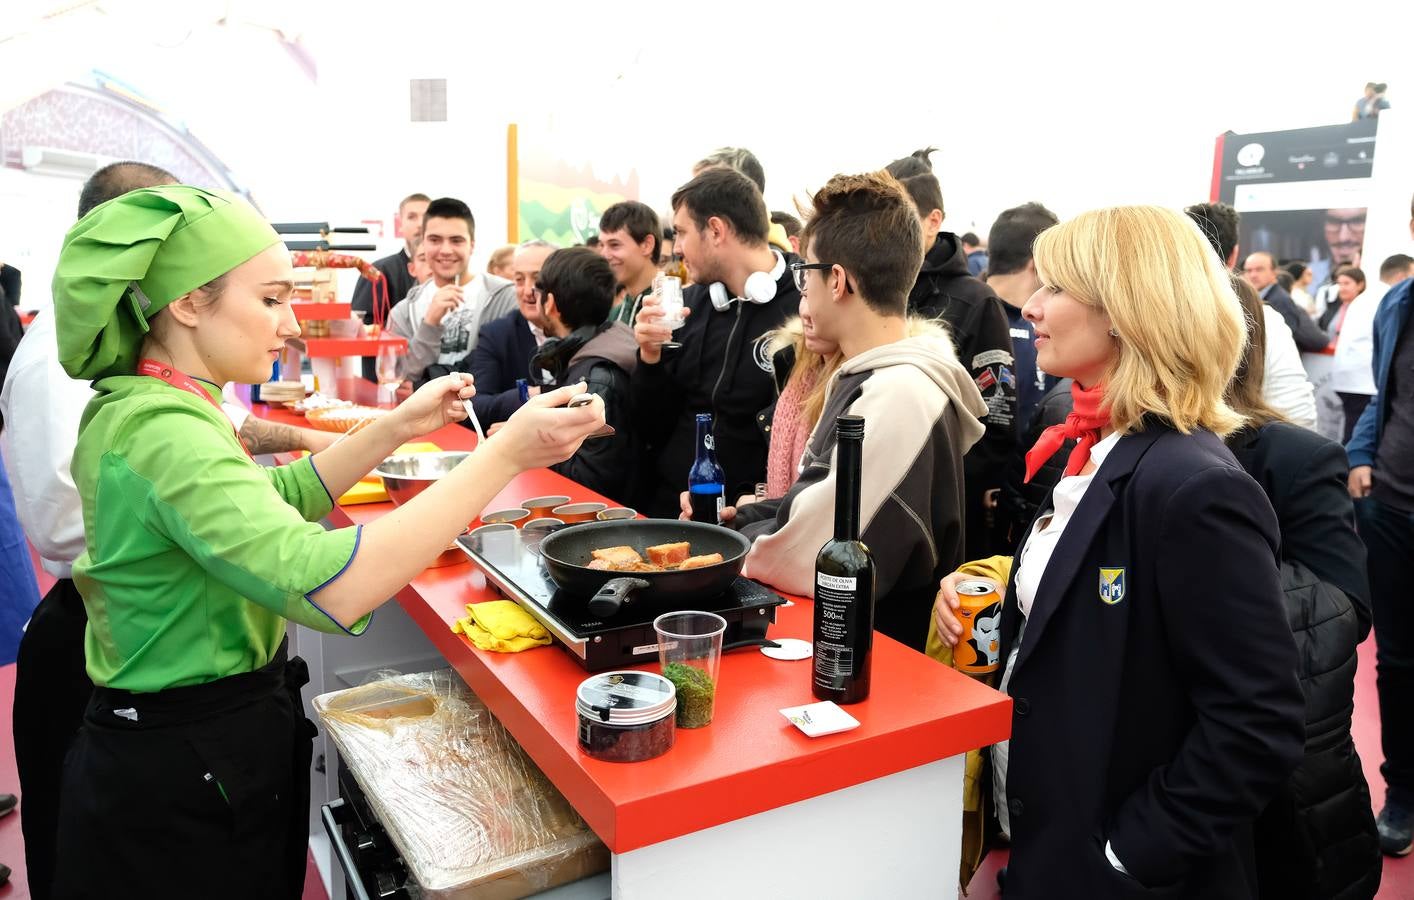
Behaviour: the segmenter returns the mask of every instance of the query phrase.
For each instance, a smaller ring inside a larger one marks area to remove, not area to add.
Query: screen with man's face
[[[1314,286],[1325,283],[1341,265],[1361,265],[1366,208],[1345,208],[1263,211],[1241,211],[1239,238],[1242,257],[1254,251],[1264,251],[1273,254],[1279,265],[1295,259],[1305,263],[1312,269]]]

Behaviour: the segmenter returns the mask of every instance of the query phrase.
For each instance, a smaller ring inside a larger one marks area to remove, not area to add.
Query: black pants
[[[1414,575],[1414,514],[1396,509],[1371,498],[1355,501],[1359,530],[1367,548],[1374,631],[1377,644],[1377,682],[1384,761],[1380,769],[1391,794],[1404,803],[1414,803],[1414,685]]]
[[[81,724],[93,687],[85,670],[84,636],[87,619],[81,597],[70,579],[60,579],[37,606],[19,644],[13,710],[13,731],[21,800],[21,822],[29,887],[34,900],[51,898],[63,760]]]
[[[1342,443],[1348,443],[1351,438],[1356,424],[1371,399],[1371,395],[1354,393],[1336,392],[1342,404],[1344,417],[1343,436]]]
[[[304,717],[297,688],[309,679],[302,659],[286,660],[283,646],[273,662],[262,669],[204,684],[143,695],[97,687],[65,766],[54,895],[60,898],[106,898],[119,896],[300,899],[303,889],[308,843],[309,768],[314,728]]]

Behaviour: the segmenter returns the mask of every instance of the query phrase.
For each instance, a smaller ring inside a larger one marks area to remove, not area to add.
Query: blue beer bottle
[[[725,505],[724,484],[725,478],[724,473],[715,456],[711,414],[699,412],[696,416],[696,438],[697,454],[688,476],[692,521],[719,524],[721,511]]]

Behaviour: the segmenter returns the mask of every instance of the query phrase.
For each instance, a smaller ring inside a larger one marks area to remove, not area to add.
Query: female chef
[[[602,404],[561,410],[575,386],[537,398],[438,484],[370,525],[329,531],[318,524],[337,498],[402,443],[463,417],[461,399],[475,392],[459,373],[433,380],[383,419],[316,455],[271,470],[254,464],[218,406],[223,383],[263,381],[285,340],[300,333],[289,302],[293,291],[291,259],[274,231],[247,203],[232,195],[172,184],[131,192],[94,209],[69,231],[57,266],[54,291],[61,362],[74,377],[94,380],[95,395],[83,418],[71,469],[83,503],[87,551],[74,564],[74,578],[87,608],[86,660],[96,690],[65,766],[55,896],[299,897],[304,883],[310,727],[300,712],[301,663],[286,657],[287,620],[327,632],[363,633],[371,612],[422,570],[519,471],[565,460],[603,420]]]

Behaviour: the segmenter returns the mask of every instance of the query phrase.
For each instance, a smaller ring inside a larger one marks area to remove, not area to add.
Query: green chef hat
[[[165,185],[131,191],[94,208],[67,232],[52,284],[61,364],[74,378],[87,379],[134,373],[149,320],[169,303],[241,265],[280,240],[273,228],[246,201],[232,194],[182,185]]]

